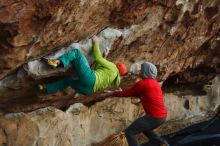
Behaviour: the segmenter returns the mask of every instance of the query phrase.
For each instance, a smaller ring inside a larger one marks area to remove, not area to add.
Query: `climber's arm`
[[[92,38],[94,43],[93,48],[93,54],[96,62],[102,65],[103,66],[108,67],[106,68],[111,68],[111,67],[113,63],[109,61],[104,58],[103,57],[100,51],[99,42],[98,37],[95,36]]]
[[[139,96],[140,90],[141,89],[139,83],[136,83],[134,86],[126,90],[122,91],[115,91],[113,92],[113,96],[120,97],[128,97],[135,96]]]

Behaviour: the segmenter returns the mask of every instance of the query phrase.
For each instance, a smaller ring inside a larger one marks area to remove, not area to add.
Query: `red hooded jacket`
[[[167,112],[166,108],[164,104],[162,92],[161,88],[159,84],[155,79],[149,78],[145,78],[136,83],[134,86],[127,90],[123,91],[116,91],[112,94],[115,96],[120,97],[128,97],[133,96],[140,97],[142,104],[146,114],[147,114],[154,118],[166,118],[167,116]]]

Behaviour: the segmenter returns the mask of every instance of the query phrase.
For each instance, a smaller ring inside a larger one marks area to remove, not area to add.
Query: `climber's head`
[[[157,69],[155,65],[149,62],[144,62],[146,63],[142,63],[141,66],[141,77],[144,78],[156,78],[157,74]]]
[[[127,71],[127,69],[125,65],[122,63],[120,62],[116,64],[117,67],[119,71],[121,76],[122,76],[126,75]]]

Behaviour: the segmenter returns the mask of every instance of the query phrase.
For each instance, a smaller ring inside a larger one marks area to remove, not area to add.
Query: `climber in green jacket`
[[[96,64],[95,68],[93,71],[90,67],[84,55],[78,49],[74,49],[61,56],[60,58],[53,60],[48,60],[48,64],[54,67],[60,66],[65,67],[69,66],[71,63],[73,66],[73,72],[79,77],[76,79],[72,77],[71,77],[51,83],[42,85],[42,84],[38,85],[38,87],[41,91],[45,91],[48,93],[54,93],[58,91],[62,91],[63,90],[69,86],[73,88],[79,93],[83,94],[84,95],[90,95],[95,92],[99,91],[108,87],[112,84],[119,86],[120,82],[120,75],[122,76],[126,74],[127,70],[124,64],[123,63],[119,63],[115,64],[109,61],[104,58],[103,57],[100,51],[99,44],[99,39],[96,35],[92,37],[93,43],[93,53]]]

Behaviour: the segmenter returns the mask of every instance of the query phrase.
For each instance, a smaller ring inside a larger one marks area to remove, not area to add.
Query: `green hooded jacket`
[[[109,61],[102,57],[102,55],[100,51],[99,44],[100,43],[94,43],[93,50],[93,54],[96,62],[96,66],[94,70],[94,71],[96,78],[96,80],[93,89],[94,92],[104,89],[108,87],[112,84],[116,85],[118,87],[120,84],[120,74],[118,69],[116,65],[113,63]]]

